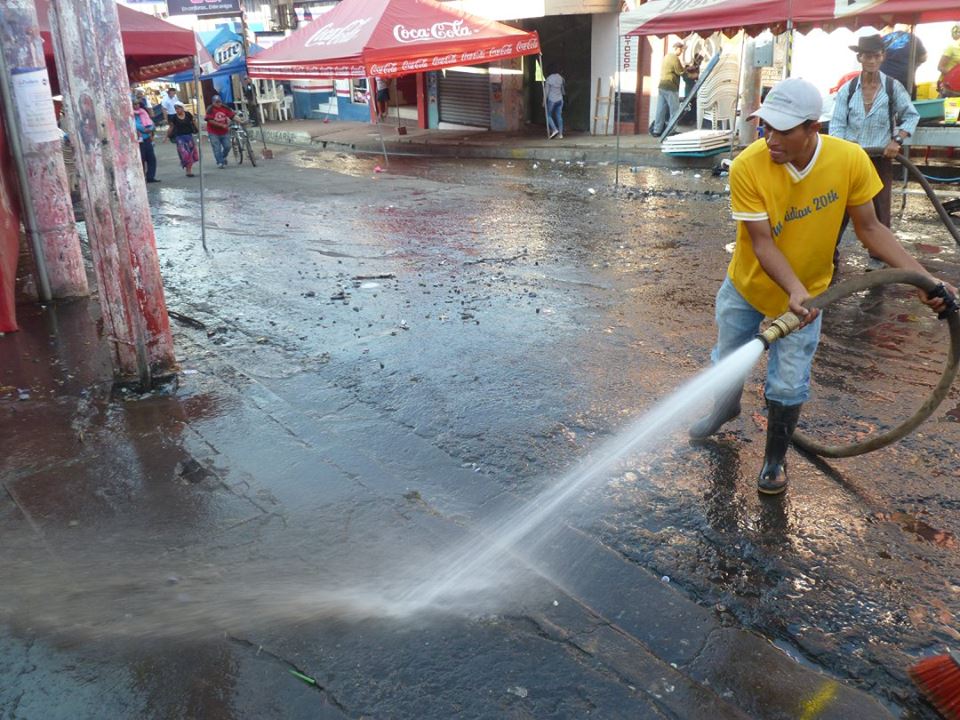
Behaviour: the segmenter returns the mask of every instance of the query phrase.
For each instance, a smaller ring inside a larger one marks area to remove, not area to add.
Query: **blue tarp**
[[[230,78],[233,74],[246,72],[246,66],[243,54],[243,46],[241,36],[228,27],[224,26],[215,31],[198,33],[202,42],[210,57],[201,57],[201,79],[212,80],[217,92],[226,104],[232,103],[234,98]],[[181,72],[163,80],[173,83],[185,83],[193,81],[193,70]],[[259,46],[252,43],[249,48],[250,55],[254,55],[263,49]]]

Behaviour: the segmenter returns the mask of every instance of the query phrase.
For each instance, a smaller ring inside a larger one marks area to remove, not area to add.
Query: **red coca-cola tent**
[[[172,74],[192,67],[197,50],[193,31],[181,28],[152,16],[131,9],[118,3],[117,8],[125,59],[131,81],[143,81]],[[49,12],[50,0],[36,0],[36,7],[46,61],[51,80],[56,84],[55,57],[50,33]]]
[[[679,2],[675,0],[652,0],[621,16],[621,33],[625,35],[658,35],[723,32],[731,35],[744,28],[751,36],[767,29],[782,33],[790,20],[795,29],[804,32],[815,27],[829,30],[840,27],[854,28],[866,26],[878,27],[895,23],[918,23],[956,20],[960,11],[958,0],[699,0]]]
[[[343,0],[340,4],[287,38],[248,60],[250,77],[281,79],[304,78],[337,78],[390,77],[451,67],[492,62],[540,52],[538,35],[450,8],[432,0]]]

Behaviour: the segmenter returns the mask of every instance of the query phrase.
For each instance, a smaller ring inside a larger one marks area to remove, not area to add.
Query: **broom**
[[[922,660],[908,670],[909,675],[928,699],[947,720],[960,720],[960,655],[949,650],[947,654],[932,657]]]

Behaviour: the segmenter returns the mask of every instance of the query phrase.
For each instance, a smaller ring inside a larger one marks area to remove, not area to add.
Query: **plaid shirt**
[[[830,135],[854,142],[865,148],[885,148],[893,135],[902,130],[912,136],[919,121],[919,115],[904,87],[899,81],[893,80],[894,130],[891,134],[888,112],[888,96],[886,90],[886,75],[880,72],[880,87],[875,97],[869,113],[864,113],[862,83],[858,82],[852,98],[848,97],[851,83],[845,84],[837,93],[832,117],[829,127]]]

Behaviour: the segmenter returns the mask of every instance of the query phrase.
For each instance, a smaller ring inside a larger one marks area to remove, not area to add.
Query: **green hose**
[[[848,446],[827,446],[815,441],[798,430],[793,433],[792,442],[801,449],[819,456],[831,458],[851,457],[873,451],[886,446],[906,436],[927,419],[940,404],[948,392],[955,377],[960,363],[960,313],[953,312],[946,317],[950,333],[950,345],[947,361],[939,381],[933,391],[912,417],[890,431]],[[830,288],[807,303],[810,309],[822,309],[835,302],[858,292],[888,284],[909,284],[928,292],[933,291],[937,285],[930,277],[918,272],[906,270],[889,269],[869,273],[851,278]]]

